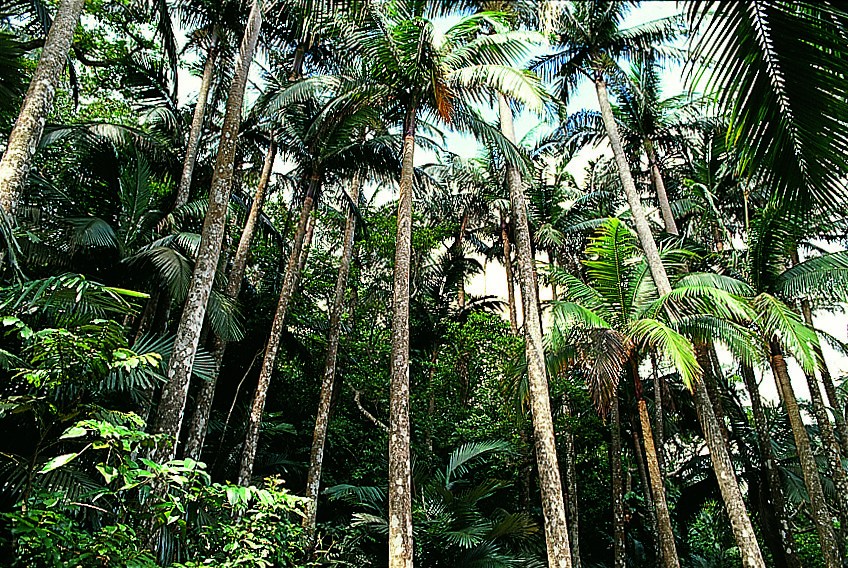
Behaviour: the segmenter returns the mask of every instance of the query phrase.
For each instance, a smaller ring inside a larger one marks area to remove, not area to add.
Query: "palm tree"
[[[259,0],[254,0],[240,49],[233,80],[230,88],[220,142],[212,180],[207,211],[191,285],[177,332],[173,350],[174,354],[169,364],[167,373],[168,381],[163,389],[161,400],[154,423],[153,431],[171,436],[176,442],[168,449],[162,449],[159,459],[165,462],[173,458],[183,419],[192,365],[199,341],[209,295],[220,254],[227,207],[230,193],[238,130],[241,121],[242,105],[248,73],[253,57],[262,23],[261,5]]]
[[[412,564],[411,486],[409,404],[409,308],[414,149],[417,123],[422,112],[429,112],[447,122],[475,129],[491,138],[495,134],[473,115],[459,112],[478,96],[484,86],[492,86],[535,102],[538,108],[540,99],[534,86],[523,73],[509,66],[526,51],[532,35],[511,32],[487,37],[478,35],[482,27],[498,21],[498,17],[482,14],[465,17],[437,38],[432,22],[425,18],[426,3],[416,0],[394,0],[381,3],[370,3],[366,6],[363,27],[351,35],[352,44],[361,57],[375,63],[375,81],[384,86],[402,121],[403,145],[394,272],[393,321],[392,325],[389,463],[389,563],[392,568],[410,568]],[[548,541],[551,566],[568,566],[567,536],[563,542]]]
[[[686,383],[694,392],[699,414],[712,412],[696,359],[692,345],[681,333],[691,333],[688,320],[700,313],[718,313],[720,317],[750,317],[751,312],[741,299],[714,286],[728,284],[712,275],[689,274],[680,278],[670,293],[657,297],[655,287],[647,280],[644,266],[632,263],[635,252],[630,236],[618,220],[613,219],[602,227],[586,252],[591,260],[586,260],[588,283],[584,284],[573,275],[554,269],[551,277],[557,279],[564,288],[561,296],[564,300],[554,306],[559,329],[556,337],[566,337],[569,329],[576,328],[584,338],[572,354],[592,363],[585,370],[597,401],[606,408],[619,375],[627,370],[634,381],[652,491],[656,503],[660,530],[669,531],[670,527],[647,408],[643,397],[638,369],[639,346],[643,345],[671,359]],[[708,444],[724,447],[717,425],[707,430],[710,424],[717,424],[714,417],[701,421]],[[712,457],[716,471],[733,473],[732,463],[720,463],[721,453]],[[669,554],[669,546],[663,542],[662,555]],[[667,532],[661,538],[669,538]]]
[[[807,327],[802,318],[782,300],[820,298],[833,299],[846,297],[844,255],[840,253],[817,256],[789,267],[793,255],[797,255],[799,216],[773,204],[760,213],[752,222],[749,244],[747,271],[754,290],[758,294],[754,307],[759,311],[758,320],[769,326],[764,333],[776,384],[791,424],[810,502],[810,508],[827,565],[837,565],[838,555],[831,516],[828,510],[806,427],[803,422],[784,358],[787,351],[798,359],[807,374],[814,378],[814,369],[818,364],[815,351],[819,343],[814,331]],[[818,411],[818,417],[825,419],[820,423],[837,493],[841,519],[848,514],[845,492],[848,488],[848,480],[841,462],[839,449],[828,418]],[[811,396],[822,402],[818,384],[814,379],[810,381]]]
[[[323,459],[336,376],[336,366],[342,326],[343,303],[352,261],[356,226],[356,213],[352,206],[359,203],[360,192],[363,182],[361,174],[354,174],[348,196],[351,203],[345,221],[339,269],[332,302],[329,311],[329,323],[326,356],[318,408],[316,416],[305,497],[309,499],[303,524],[312,538],[315,530],[319,489]]]
[[[384,178],[389,177],[397,170],[394,161],[396,148],[395,139],[384,132],[378,112],[380,96],[362,77],[353,73],[347,76],[320,76],[304,79],[285,88],[276,96],[272,104],[282,109],[276,133],[281,148],[298,162],[299,178],[306,182],[306,189],[281,291],[252,405],[238,476],[239,484],[247,484],[252,473],[263,409],[288,308],[309,242],[310,216],[320,197],[323,184],[329,179],[347,179],[359,168]],[[374,134],[372,138],[365,140],[362,132]]]
[[[617,69],[616,59],[632,57],[680,34],[680,18],[671,18],[647,23],[633,28],[623,29],[621,23],[627,12],[627,3],[615,1],[578,3],[565,9],[559,16],[558,36],[563,48],[553,54],[540,58],[534,66],[543,72],[544,77],[558,80],[561,94],[565,99],[582,76],[593,81],[604,123],[639,240],[645,253],[653,280],[661,297],[671,293],[672,289],[633,180],[609,100],[606,76]],[[733,472],[727,450],[719,441],[707,436],[710,452],[737,542],[741,550],[744,566],[763,567],[763,560]],[[707,421],[716,420],[711,407],[699,408],[699,417]],[[697,380],[694,384],[697,405],[702,405],[705,400],[697,391],[704,386]],[[716,432],[716,424],[702,424],[705,433]],[[671,566],[677,566],[676,554],[664,559]],[[664,542],[666,554],[672,551],[674,542]]]
[[[58,84],[66,64],[68,54],[84,4],[84,0],[62,0],[47,36],[43,50],[16,122],[8,141],[6,149],[0,162],[0,208],[13,221],[20,196],[27,181],[33,156],[42,134],[45,123],[51,111]]]

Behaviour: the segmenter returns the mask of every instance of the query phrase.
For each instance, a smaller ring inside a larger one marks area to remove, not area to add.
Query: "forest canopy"
[[[840,3],[783,0],[652,2],[531,0],[0,0],[0,565],[14,567],[105,567],[672,568],[842,568],[848,560],[848,394],[844,309],[848,296],[848,12]]]

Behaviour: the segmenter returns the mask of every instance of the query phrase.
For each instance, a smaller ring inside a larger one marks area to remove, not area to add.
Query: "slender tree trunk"
[[[649,166],[656,190],[661,212],[665,227],[666,232],[679,236],[679,231],[672,213],[668,197],[661,172],[659,168],[658,159],[652,143],[647,137],[644,142],[644,146],[649,162]]]
[[[770,340],[771,364],[778,390],[783,394],[783,400],[792,428],[808,494],[811,514],[819,537],[820,545],[826,568],[836,568],[842,566],[833,529],[833,521],[827,506],[820,479],[818,470],[805,426],[803,422],[780,345],[776,339]]]
[[[257,43],[262,21],[260,2],[254,0],[240,49],[228,98],[217,159],[214,170],[207,214],[204,223],[194,273],[182,317],[177,331],[173,352],[167,371],[168,380],[163,389],[162,397],[154,427],[154,432],[167,434],[175,440],[179,440],[179,434],[185,407],[189,380],[209,296],[220,254],[233,173],[233,165],[242,111],[243,97],[249,69]],[[161,463],[175,457],[175,445],[168,450],[162,450],[159,456]]]
[[[660,295],[671,293],[671,286],[655,242],[637,191],[630,172],[612,112],[598,54],[594,54],[595,85],[601,112],[614,154],[619,174],[631,211],[639,238],[653,279]],[[742,558],[754,562],[758,562],[757,566],[763,566],[762,555],[756,542],[748,538],[746,533],[733,531],[740,549]],[[736,520],[734,527],[750,526],[750,521],[744,508],[733,502],[724,502],[728,512],[735,511],[746,518]],[[735,477],[723,480],[729,484],[737,485],[735,489],[729,487],[722,491],[723,498],[731,497],[736,493],[741,494]],[[709,409],[698,409],[705,420],[716,420],[711,406]],[[710,448],[711,453],[725,451],[727,448]],[[704,429],[711,429],[718,424],[711,424]],[[647,447],[649,435],[645,433],[645,442]],[[660,527],[664,521],[660,518]],[[658,510],[660,504],[657,498]]]
[[[311,248],[312,241],[315,227],[316,219],[314,215],[310,216],[310,217],[304,242],[304,246],[299,259],[297,271],[295,274],[295,280],[293,286],[293,290],[299,286],[301,277],[306,266]]]
[[[433,350],[430,360],[430,367],[428,371],[428,381],[427,385],[428,393],[427,421],[425,427],[425,446],[427,450],[426,460],[432,465],[432,461],[434,456],[433,433],[433,424],[435,412],[435,396],[434,377],[439,350],[438,343]]]
[[[679,560],[677,554],[662,475],[660,471],[651,424],[646,402],[642,394],[641,381],[638,374],[637,362],[631,358],[630,363],[637,394],[637,402],[651,490],[652,495],[656,506],[660,546],[662,552],[663,564],[667,568],[679,568]]]
[[[409,319],[413,175],[413,166],[417,112],[417,103],[411,102],[408,107],[403,127],[404,131],[401,179],[399,193],[393,291],[393,311],[391,349],[390,415],[388,500],[389,510],[389,568],[413,568],[412,503],[409,404],[410,395],[409,376]]]
[[[603,120],[614,155],[621,182],[629,205],[640,243],[642,247],[651,273],[660,295],[668,294],[671,289],[666,271],[661,259],[636,187],[632,177],[614,118],[608,95],[607,87],[604,79],[600,61],[600,55],[596,55],[597,64],[593,64],[596,76],[594,82]]]
[[[45,124],[51,112],[56,91],[66,64],[68,54],[84,4],[84,0],[62,0],[49,31],[37,66],[29,86],[19,114],[9,138],[5,152],[0,163],[0,205],[13,223],[21,194],[26,185],[35,151],[42,135]]]
[[[777,461],[773,451],[772,440],[768,427],[762,402],[753,369],[744,363],[741,366],[741,375],[751,398],[751,410],[761,455],[761,460],[766,472],[771,504],[774,508],[776,520],[779,525],[779,531],[781,542],[781,550],[777,551],[772,550],[773,556],[781,555],[785,560],[787,568],[801,568],[798,556],[794,533],[788,519],[781,477],[777,465]]]
[[[660,542],[661,541],[659,524],[655,504],[653,497],[646,464],[645,454],[642,448],[641,437],[639,430],[636,426],[637,419],[635,415],[631,418],[633,441],[633,449],[644,497],[645,505],[648,515],[651,531],[650,529],[655,556],[655,561],[657,566],[663,564],[663,554]]]
[[[506,222],[501,214],[501,235],[504,253],[504,264],[506,275],[510,324],[510,328],[512,335],[518,335],[518,330],[517,312],[516,305],[514,279],[511,255],[511,245],[508,234]]]
[[[537,290],[527,215],[527,207],[519,173],[514,164],[507,164],[507,176],[514,221],[520,282],[524,314],[525,347],[528,372],[530,403],[532,414],[549,567],[554,568],[572,568],[568,531],[556,447],[544,361],[544,352]],[[502,132],[509,141],[516,143],[511,110],[505,97],[498,92],[499,109]]]
[[[205,119],[208,96],[218,62],[219,48],[219,36],[218,27],[214,26],[211,37],[210,44],[207,54],[200,88],[198,95],[186,148],[186,153],[180,182],[174,204],[174,209],[181,207],[187,202],[189,197],[193,173],[196,162],[200,139]]]
[[[566,424],[564,444],[566,457],[565,478],[566,493],[565,497],[571,556],[574,568],[580,568],[581,564],[579,544],[579,510],[575,450],[574,419],[570,399],[566,389],[563,394],[563,405]]]
[[[830,405],[833,411],[835,427],[842,456],[848,457],[848,424],[846,424],[845,418],[841,402],[838,397],[825,359],[820,344],[813,346],[817,356],[821,362],[820,369],[822,379],[822,383]],[[813,324],[812,310],[809,301],[805,300],[801,302],[802,311],[806,324],[812,328]]]
[[[814,374],[805,373],[810,394],[810,398],[823,447],[830,469],[836,493],[836,500],[839,512],[840,534],[838,541],[840,545],[840,554],[845,557],[844,537],[848,528],[848,477],[842,463],[840,446],[829,418],[821,392],[819,383]],[[812,327],[812,313],[809,302],[805,300],[801,302],[803,315],[808,326]],[[816,350],[821,357],[821,348],[818,344]],[[825,364],[824,359],[820,358],[823,366]]]
[[[693,394],[699,419],[710,454],[712,464],[734,536],[740,551],[742,566],[746,568],[765,568],[765,564],[742,496],[728,451],[724,432],[718,427],[719,423],[714,413],[712,402],[706,386],[707,376],[712,370],[706,345],[700,344],[695,347],[698,361],[706,375],[694,385]]]
[[[611,400],[611,444],[610,448],[611,454],[610,458],[612,471],[611,475],[613,500],[613,521],[614,527],[613,568],[625,568],[626,549],[624,505],[623,496],[621,427],[618,392],[616,388]]]
[[[352,257],[356,220],[354,212],[350,210],[346,219],[339,270],[332,303],[329,314],[329,326],[325,364],[311,451],[306,490],[307,505],[303,525],[309,535],[310,541],[314,540],[319,490],[325,445],[333,396],[335,388],[336,363],[341,333],[341,320],[344,307],[344,297],[347,286]],[[351,185],[350,197],[355,203],[358,199],[361,183],[360,175],[356,174]]]
[[[294,283],[296,279],[299,260],[303,249],[314,198],[318,193],[321,181],[317,175],[313,175],[303,203],[294,241],[288,262],[280,296],[272,324],[256,389],[252,403],[241,457],[237,485],[247,485],[252,475],[254,461],[258,444],[261,421],[271,377],[275,367],[275,362],[289,302],[294,292]]]
[[[264,200],[265,194],[276,154],[276,145],[272,139],[267,152],[261,176],[254,195],[252,203],[229,274],[225,293],[231,300],[237,300],[241,288],[250,248]],[[201,384],[192,421],[189,427],[184,453],[185,457],[197,460],[200,458],[206,434],[218,378],[222,365],[227,342],[216,336],[213,341],[212,354],[215,365],[214,379]]]
[[[659,371],[655,353],[651,352],[650,356],[653,379],[655,414],[654,426],[655,442],[657,449],[657,454],[661,472],[665,475],[665,464],[664,445],[665,441],[664,434],[664,414],[663,410],[662,381],[659,375]]]
[[[520,498],[521,506],[521,510],[525,513],[529,514],[531,510],[533,455],[534,444],[533,439],[532,425],[526,421],[521,427],[522,453],[519,469],[519,479],[521,487],[521,494]]]

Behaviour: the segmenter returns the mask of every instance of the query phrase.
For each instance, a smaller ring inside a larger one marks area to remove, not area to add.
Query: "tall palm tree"
[[[607,87],[607,76],[618,69],[617,60],[634,56],[678,35],[681,31],[680,18],[669,18],[626,29],[621,26],[628,9],[628,3],[615,1],[570,4],[559,15],[558,39],[562,47],[550,55],[540,58],[534,66],[542,72],[544,77],[555,80],[559,83],[560,93],[566,99],[581,78],[589,78],[594,84],[603,120],[639,240],[645,253],[651,274],[660,296],[665,296],[673,290],[661,259],[633,179],[614,117]],[[719,440],[707,436],[710,453],[737,543],[742,551],[743,565],[760,568],[765,565],[734,474],[726,448]],[[704,386],[699,380],[694,382],[696,402],[699,406],[699,417],[707,421],[716,420],[711,407],[701,407],[706,400],[696,392]],[[716,424],[703,424],[704,433],[716,432]],[[678,565],[676,556],[664,559],[671,566]],[[664,542],[666,550],[671,553],[674,542]]]
[[[363,184],[362,174],[354,174],[348,196],[351,202],[345,221],[338,275],[334,291],[332,303],[329,309],[329,323],[326,355],[318,408],[316,415],[305,496],[308,500],[303,525],[309,533],[314,533],[316,524],[318,498],[326,439],[333,395],[336,383],[336,366],[342,326],[341,322],[345,292],[347,288],[353,253],[356,224],[356,213],[353,206],[359,203],[360,190]]]
[[[51,111],[58,84],[67,61],[68,54],[84,4],[84,0],[62,0],[47,36],[43,50],[19,114],[7,143],[6,149],[0,162],[0,209],[13,220],[20,196],[27,181],[33,156],[42,134],[45,123]]]
[[[797,358],[807,374],[813,376],[817,364],[815,352],[818,340],[814,332],[804,323],[803,319],[782,300],[808,299],[817,297],[834,299],[846,296],[844,254],[838,253],[813,257],[790,267],[792,254],[796,255],[798,216],[773,203],[753,219],[749,242],[747,270],[754,291],[758,294],[754,307],[760,312],[758,321],[772,325],[764,334],[777,387],[791,424],[810,502],[810,510],[819,538],[826,564],[830,566],[838,565],[839,555],[832,523],[806,427],[803,422],[798,404],[784,358],[787,352]],[[827,438],[826,447],[838,496],[837,501],[842,519],[848,513],[845,492],[848,487],[848,481],[828,419],[820,425]],[[810,384],[812,392],[820,387],[814,380]]]
[[[421,113],[429,112],[447,122],[476,129],[492,138],[494,133],[473,115],[459,112],[476,99],[484,86],[493,86],[539,105],[540,98],[532,82],[521,72],[511,66],[519,56],[527,53],[529,35],[510,32],[486,37],[478,35],[482,26],[491,24],[497,18],[486,14],[467,16],[437,37],[433,23],[425,17],[426,2],[418,0],[392,0],[368,3],[361,29],[350,35],[354,49],[365,59],[375,63],[375,81],[384,86],[402,121],[403,144],[395,259],[391,361],[389,465],[389,563],[391,568],[412,568],[411,480],[409,406],[409,309],[414,150],[417,124]],[[567,536],[563,555],[562,543],[549,542],[552,566],[568,566]]]
[[[238,477],[239,484],[247,484],[252,474],[263,410],[287,311],[308,245],[310,218],[326,181],[349,179],[357,169],[364,169],[385,179],[396,171],[396,138],[384,133],[378,109],[381,96],[362,76],[353,74],[345,76],[317,76],[294,83],[281,91],[272,103],[282,109],[276,130],[280,147],[299,164],[299,178],[305,182],[306,188],[282,287],[251,408]],[[376,135],[366,140],[362,136],[362,131]]]
[[[185,408],[192,365],[196,353],[214,275],[217,268],[223,236],[226,213],[231,187],[238,131],[241,122],[242,106],[248,73],[259,37],[262,20],[262,9],[260,0],[254,0],[242,41],[228,98],[222,132],[210,190],[209,201],[191,286],[179,325],[173,349],[174,355],[170,360],[167,372],[168,381],[163,388],[161,400],[154,423],[153,431],[174,437],[175,443],[167,449],[162,448],[158,457],[162,462],[172,459],[175,454]]]

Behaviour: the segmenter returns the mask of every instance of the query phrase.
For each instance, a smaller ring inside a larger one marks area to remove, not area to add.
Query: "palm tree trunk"
[[[648,159],[651,173],[655,186],[662,216],[664,223],[666,232],[679,236],[679,231],[672,213],[663,178],[659,168],[657,155],[650,140],[646,138],[644,142],[644,146]]]
[[[666,271],[661,259],[636,187],[632,177],[611,107],[600,61],[600,55],[596,55],[598,63],[593,65],[596,76],[594,82],[603,120],[614,155],[619,175],[631,212],[639,240],[644,252],[651,274],[661,296],[670,292],[671,288]]]
[[[526,421],[520,427],[522,445],[521,458],[519,465],[520,498],[521,509],[524,513],[529,514],[531,510],[532,481],[533,461],[533,450],[534,446],[533,437],[532,426]]]
[[[660,543],[660,530],[655,506],[646,465],[646,460],[644,452],[642,448],[641,437],[639,433],[639,429],[635,426],[637,422],[636,416],[634,414],[631,419],[633,442],[633,450],[637,468],[643,492],[644,499],[650,525],[650,533],[655,555],[655,562],[657,566],[663,563],[662,559],[663,555]]]
[[[207,53],[202,80],[196,103],[186,149],[186,153],[180,182],[173,206],[174,209],[181,207],[188,201],[194,168],[196,161],[200,139],[205,119],[208,97],[217,65],[220,41],[218,27],[214,25],[210,41],[210,45]]]
[[[515,293],[514,279],[511,255],[511,245],[507,231],[506,222],[501,214],[501,235],[504,253],[503,257],[507,283],[508,303],[510,323],[510,328],[512,335],[518,335],[518,330],[517,315]]]
[[[409,349],[410,345],[409,324],[413,172],[417,110],[416,102],[412,102],[408,107],[404,122],[401,178],[399,192],[395,262],[393,280],[393,311],[391,345],[390,413],[388,502],[389,508],[389,568],[413,568],[412,502],[409,405],[410,401],[409,372]]]
[[[771,501],[780,529],[781,549],[777,551],[772,550],[772,556],[783,556],[787,568],[801,568],[798,556],[794,533],[788,519],[781,477],[777,465],[777,461],[773,450],[772,441],[754,372],[751,367],[743,363],[741,367],[742,377],[750,396],[751,404],[751,410],[761,455],[761,461],[766,471],[767,479]]]
[[[277,353],[289,302],[293,294],[299,261],[303,249],[314,198],[318,193],[321,180],[317,175],[313,175],[303,203],[294,241],[288,262],[280,296],[271,328],[256,389],[252,403],[240,463],[237,484],[247,486],[252,475],[254,461],[257,449],[261,421],[271,377],[273,373]]]
[[[204,224],[191,285],[176,336],[173,352],[167,371],[168,381],[164,387],[153,431],[166,434],[178,441],[185,407],[189,381],[210,291],[218,263],[224,232],[224,227],[232,180],[236,146],[242,111],[242,106],[248,73],[254,54],[262,22],[261,6],[258,0],[254,0],[241,46],[227,103],[220,144],[213,175],[208,209]],[[162,449],[160,456],[162,463],[174,458],[175,445],[168,450]]]
[[[660,377],[655,353],[651,352],[650,356],[653,379],[655,414],[654,427],[655,441],[660,469],[665,477],[665,463],[664,446],[665,442],[664,433],[664,419],[662,389],[663,388],[662,381]]]
[[[833,410],[834,419],[836,426],[835,430],[838,435],[838,440],[840,449],[842,456],[848,457],[848,426],[846,423],[841,402],[837,396],[835,388],[825,359],[820,344],[815,344],[814,349],[818,358],[821,362],[820,369],[823,384],[830,406]],[[802,311],[806,324],[812,328],[813,324],[812,312],[809,301],[803,300],[801,304]],[[820,405],[824,406],[823,401]]]
[[[6,150],[0,162],[0,206],[13,222],[18,203],[28,178],[33,157],[42,135],[44,126],[52,108],[56,91],[66,64],[68,54],[84,4],[84,0],[62,0],[47,36],[38,64],[34,73],[17,119],[7,142]]]
[[[567,523],[561,485],[545,366],[538,298],[527,214],[527,207],[519,172],[513,164],[507,164],[507,177],[514,220],[520,283],[524,314],[525,349],[527,363],[530,401],[533,423],[548,558],[549,568],[571,568],[572,564]],[[505,97],[498,92],[499,109],[502,133],[510,141],[515,144],[515,137],[511,110]]]
[[[311,248],[314,232],[316,220],[315,215],[310,216],[310,217],[304,242],[304,246],[298,261],[298,265],[293,284],[293,290],[299,286],[301,277],[306,266]]]
[[[563,406],[566,424],[564,439],[564,446],[566,459],[565,470],[565,483],[566,491],[565,498],[571,555],[574,568],[580,568],[581,564],[579,544],[579,511],[575,448],[574,423],[570,398],[566,387],[563,394]],[[558,299],[555,294],[554,300]]]
[[[821,372],[821,377],[822,381],[829,405],[833,410],[838,438],[843,457],[848,458],[848,423],[845,418],[846,418],[844,406],[839,398],[825,359],[818,349],[816,354],[822,359]]]
[[[621,431],[621,426],[618,394],[617,387],[611,398],[611,443],[610,448],[611,456],[613,505],[614,549],[613,568],[625,568],[626,549],[625,538],[625,522],[623,494]]]
[[[660,295],[671,293],[671,286],[652,234],[629,168],[614,119],[600,62],[600,56],[595,53],[593,68],[595,72],[595,85],[603,119],[613,150],[619,174],[631,211],[639,238],[653,279]],[[735,494],[741,495],[736,478],[732,477],[719,480],[729,486],[721,490],[724,498],[732,498],[731,502],[724,502],[728,513],[733,511],[744,516],[732,523],[735,537],[744,561],[754,562],[756,566],[764,566],[761,552],[755,540],[750,539],[747,531],[742,531],[741,527],[750,527],[750,520],[744,507],[735,502]],[[698,410],[705,420],[716,420],[711,408]],[[726,453],[726,448],[711,448],[711,454]],[[718,424],[709,423],[704,430],[711,429]],[[645,433],[645,442],[647,446],[649,435]],[[664,521],[660,517],[661,529]],[[657,498],[658,510],[660,504]],[[664,541],[669,536],[665,534]],[[696,404],[700,404],[697,397]]]
[[[354,212],[350,211],[346,218],[341,259],[332,304],[330,309],[326,359],[313,436],[306,490],[307,505],[303,525],[309,536],[309,540],[313,542],[316,523],[317,505],[324,451],[335,384],[336,364],[341,332],[341,320],[344,307],[344,297],[347,286],[352,257],[356,220]],[[360,175],[356,174],[351,185],[350,198],[354,203],[358,200],[361,183]]]
[[[435,413],[435,396],[434,377],[439,350],[438,343],[433,350],[430,360],[430,366],[428,371],[427,394],[428,401],[427,410],[427,419],[425,427],[425,447],[427,452],[426,459],[431,466],[434,456],[433,433],[433,425]]]
[[[667,568],[679,568],[679,560],[677,554],[662,475],[659,466],[652,429],[645,399],[642,395],[641,380],[638,373],[638,365],[635,359],[631,358],[630,365],[637,394],[637,403],[648,470],[651,492],[656,506],[660,546],[662,553],[663,565]]]
[[[819,385],[814,374],[805,373],[813,409],[824,451],[829,465],[836,494],[836,500],[839,512],[840,530],[840,536],[837,541],[841,544],[840,553],[844,558],[845,552],[844,544],[845,540],[844,536],[848,530],[848,477],[842,464],[840,447],[826,409]],[[811,310],[809,302],[805,300],[801,303],[805,321],[811,328],[813,323]],[[817,352],[821,357],[821,347],[817,345]]]
[[[709,377],[705,376],[694,384],[693,395],[696,401],[696,408],[703,433],[709,449],[712,464],[734,536],[740,551],[742,566],[746,568],[765,568],[765,564],[738,484],[732,462],[729,455],[725,435],[719,427],[719,422],[714,413],[713,405],[705,383]],[[709,357],[706,345],[700,344],[695,348],[699,364],[703,363],[705,374],[712,365],[704,359]]]
[[[842,566],[833,529],[833,521],[827,506],[807,431],[802,419],[783,355],[782,349],[777,339],[771,339],[770,344],[771,364],[778,390],[781,394],[792,428],[808,494],[811,514],[819,537],[820,545],[826,568],[837,568]]]
[[[265,159],[262,172],[254,195],[253,200],[230,271],[225,292],[229,298],[236,300],[240,292],[251,244],[264,201],[265,194],[276,154],[276,144],[271,140]],[[227,344],[226,340],[216,337],[213,342],[212,355],[215,362],[215,372],[213,380],[202,382],[196,401],[196,406],[190,426],[184,451],[185,457],[198,460],[201,454],[207,430],[208,421],[211,410],[218,378]]]

